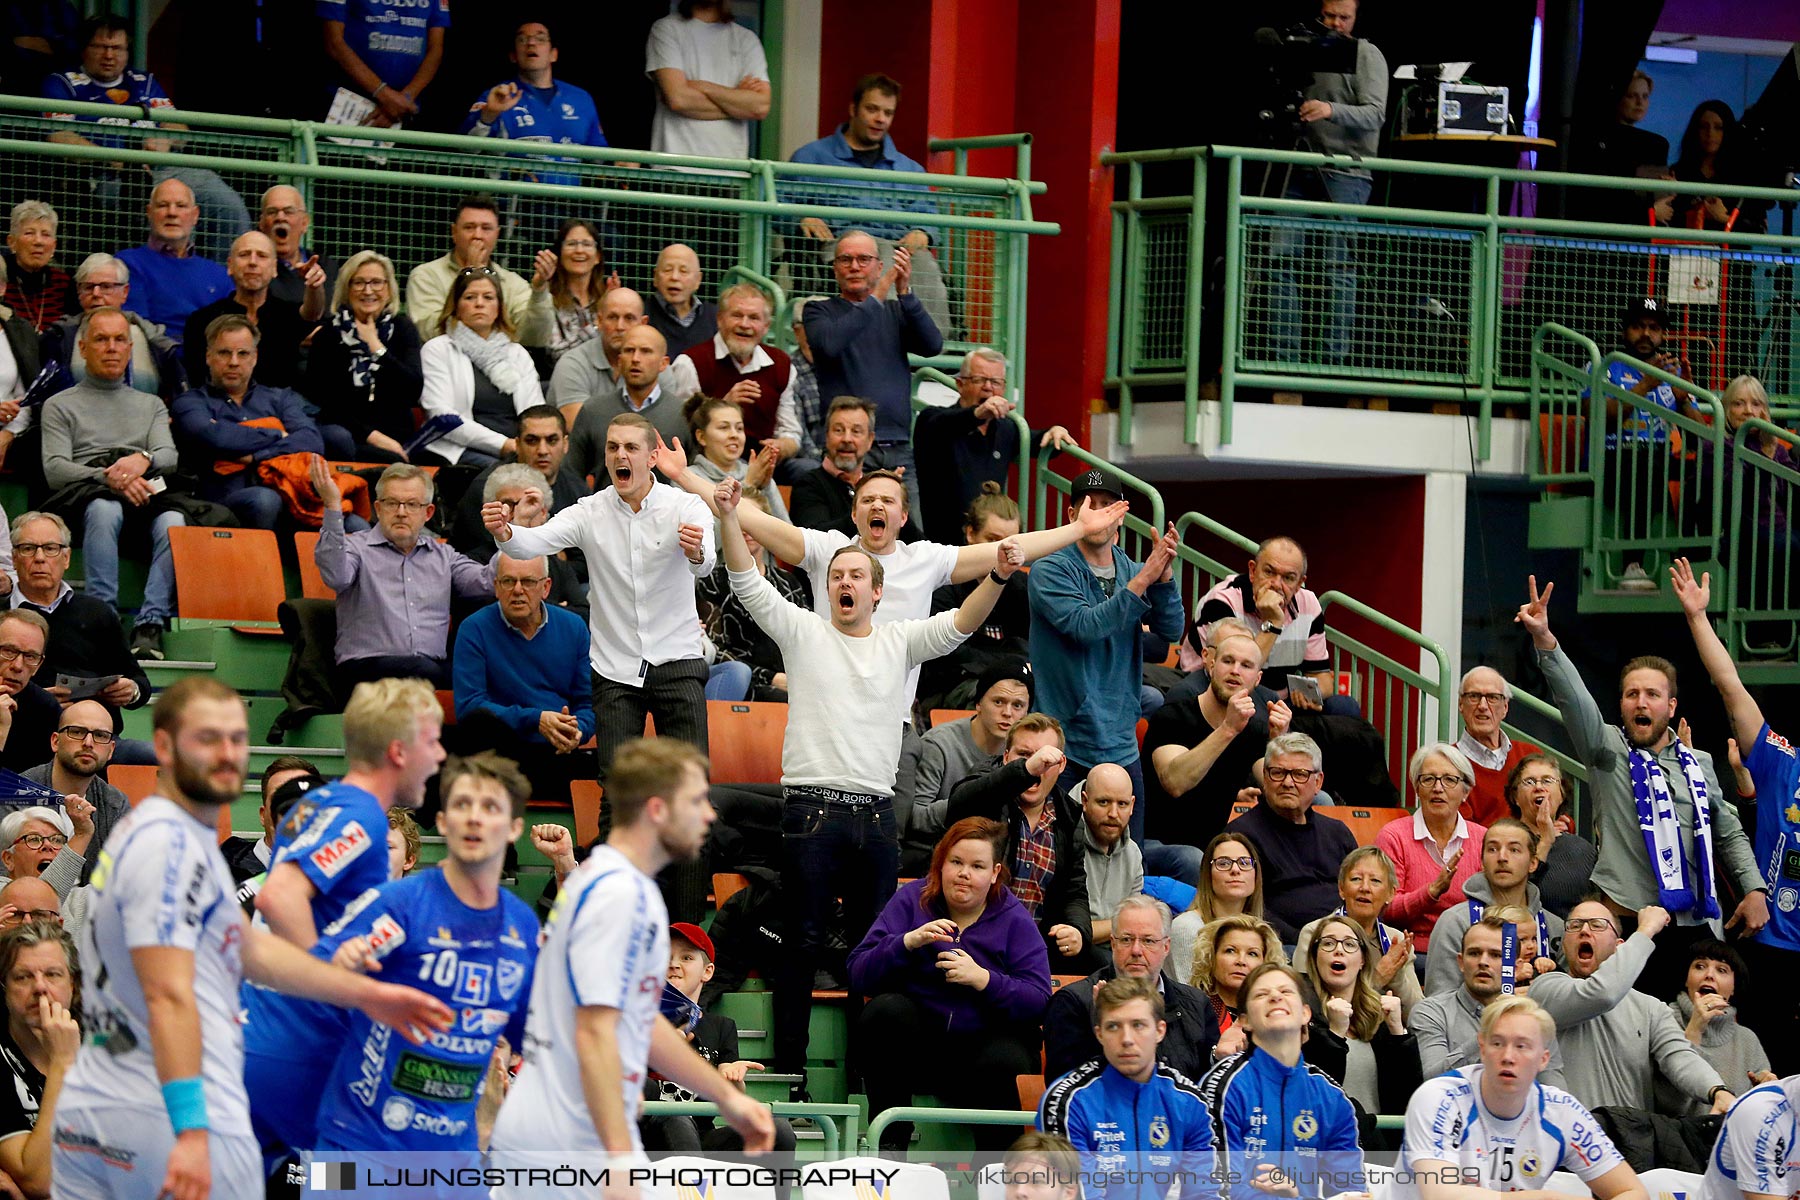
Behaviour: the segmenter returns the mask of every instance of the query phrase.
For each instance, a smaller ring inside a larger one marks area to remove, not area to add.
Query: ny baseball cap
[[[1116,499],[1125,499],[1123,488],[1116,475],[1110,471],[1100,468],[1094,468],[1086,472],[1076,479],[1071,488],[1071,497],[1077,502],[1090,493],[1099,493]]]
[[[675,923],[670,926],[670,935],[683,939],[704,953],[709,961],[716,960],[716,956],[714,944],[708,934],[698,926],[690,923]]]
[[[1627,326],[1638,321],[1653,321],[1660,325],[1665,324],[1665,316],[1662,303],[1656,299],[1647,297],[1633,300],[1626,305],[1621,315],[1621,324]]]

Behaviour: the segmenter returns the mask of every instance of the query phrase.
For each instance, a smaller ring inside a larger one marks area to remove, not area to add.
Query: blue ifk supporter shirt
[[[150,109],[169,108],[174,104],[153,76],[146,72],[127,69],[115,82],[103,83],[78,70],[54,74],[43,79],[42,94],[47,99]],[[147,120],[133,120],[124,116],[95,118],[50,110],[46,115],[53,119],[106,125],[154,127],[155,123]],[[125,138],[93,136],[89,139],[100,145],[120,146],[125,144]]]
[[[288,862],[299,868],[316,889],[311,906],[315,929],[322,931],[337,923],[356,899],[388,882],[387,814],[373,793],[339,782],[306,794],[291,810],[276,833],[269,875]],[[323,1079],[334,1060],[346,1030],[344,1011],[326,1003],[287,996],[247,982],[243,989],[246,1054],[278,1057],[293,1064],[292,1085],[279,1096],[252,1095],[253,1110],[292,1130],[291,1117],[309,1127]]]
[[[1658,444],[1668,440],[1668,427],[1663,420],[1637,409],[1628,409],[1621,414],[1617,431],[1608,430],[1605,443],[1607,449],[1617,449],[1621,437],[1629,443]],[[1630,365],[1616,361],[1608,364],[1607,375],[1610,382],[1627,391],[1635,389],[1643,380],[1643,374]],[[1668,383],[1659,383],[1643,397],[1651,403],[1672,412],[1677,410],[1678,402],[1674,389]]]
[[[348,1014],[348,1031],[320,1100],[317,1123],[319,1149],[430,1151],[477,1149],[474,1115],[498,1035],[504,1032],[510,1046],[522,1049],[539,925],[529,907],[505,889],[494,908],[471,909],[454,894],[441,870],[432,869],[388,885],[358,901],[343,921],[327,930],[314,952],[328,959],[345,940],[363,936],[382,965],[381,979],[421,989],[447,1003],[457,1017],[450,1028],[417,1046],[358,1011]]]
[[[392,88],[401,88],[410,82],[426,52],[429,28],[450,26],[449,0],[315,0],[315,15],[323,20],[343,23],[345,44],[377,75]]]
[[[1800,952],[1800,755],[1792,744],[1765,723],[1743,760],[1755,782],[1757,797],[1754,848],[1759,867],[1769,888],[1771,920],[1757,936],[1766,946]]]
[[[602,130],[594,100],[588,92],[575,85],[558,82],[547,88],[532,87],[521,80],[514,80],[521,93],[521,101],[498,117],[490,128],[489,136],[530,143],[606,147],[608,143]],[[470,133],[478,123],[480,111],[486,102],[487,92],[475,101],[459,132]],[[580,183],[576,175],[538,171],[538,182],[562,184]]]

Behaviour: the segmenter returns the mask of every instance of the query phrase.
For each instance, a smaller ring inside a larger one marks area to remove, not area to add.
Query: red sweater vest
[[[702,396],[723,397],[740,381],[753,380],[760,386],[760,397],[754,405],[740,406],[745,427],[747,452],[753,451],[763,442],[773,438],[779,401],[789,385],[792,370],[790,357],[778,347],[766,346],[762,347],[773,361],[768,366],[748,374],[741,374],[729,356],[722,358],[715,357],[715,341],[710,338],[683,352],[694,366]]]

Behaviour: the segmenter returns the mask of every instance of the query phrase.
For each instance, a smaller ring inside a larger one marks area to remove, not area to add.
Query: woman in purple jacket
[[[1035,922],[1007,887],[1008,870],[1000,860],[1008,837],[1005,825],[985,818],[970,818],[954,823],[935,848],[927,875],[900,888],[848,961],[851,989],[869,998],[852,1033],[851,1052],[865,1082],[871,1119],[888,1108],[911,1105],[914,1095],[929,1094],[944,1106],[1009,1109],[1017,1106],[1015,1076],[1040,1070],[1041,1020],[1052,989],[1047,954]],[[976,1126],[977,1148],[1002,1150],[1017,1134],[1011,1127]],[[913,1136],[910,1123],[896,1122],[883,1135],[881,1149],[905,1149]]]

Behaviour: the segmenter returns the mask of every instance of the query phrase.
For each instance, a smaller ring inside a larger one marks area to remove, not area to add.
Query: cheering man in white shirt
[[[705,752],[708,742],[704,686],[708,675],[693,582],[708,577],[715,564],[712,516],[703,500],[655,481],[649,462],[657,437],[651,422],[636,414],[620,413],[607,425],[604,458],[611,485],[563,510],[539,527],[527,529],[510,524],[511,508],[501,500],[483,505],[483,522],[506,557],[524,561],[578,547],[589,565],[590,645],[599,776],[603,782],[618,746],[643,733],[646,714],[654,714],[658,736],[681,738]]]
[[[740,480],[719,482],[713,496],[723,524],[724,551],[733,592],[782,652],[788,671],[789,713],[783,748],[783,891],[790,939],[775,984],[775,1071],[803,1073],[816,959],[837,897],[843,899],[849,944],[858,942],[896,890],[899,848],[892,798],[910,692],[904,685],[922,662],[951,652],[984,623],[1009,578],[1026,558],[1017,536],[980,548],[987,560],[988,575],[957,610],[918,620],[874,622],[884,595],[884,558],[858,545],[839,546],[822,565],[824,616],[788,604],[755,568],[739,524]]]

